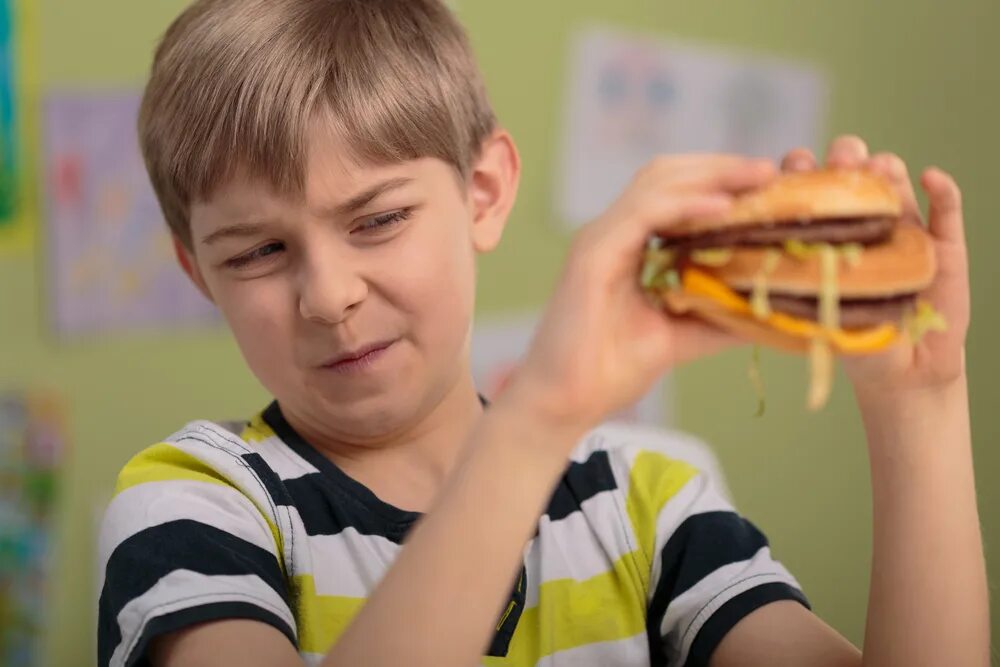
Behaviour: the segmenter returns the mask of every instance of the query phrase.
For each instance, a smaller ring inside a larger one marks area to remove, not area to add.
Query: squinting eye
[[[382,229],[391,227],[409,218],[413,209],[407,208],[380,215],[370,218],[361,224],[355,231],[366,232],[378,231]]]
[[[245,254],[226,261],[225,264],[228,267],[238,269],[246,266],[253,262],[260,260],[284,250],[283,244],[279,243],[270,243],[253,250]]]

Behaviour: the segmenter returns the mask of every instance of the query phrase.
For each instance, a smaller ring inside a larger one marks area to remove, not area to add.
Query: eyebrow
[[[354,212],[363,208],[385,193],[411,183],[415,179],[408,177],[396,177],[378,183],[361,192],[342,203],[322,210],[323,216],[343,216]],[[255,236],[261,232],[264,227],[263,223],[251,222],[242,222],[220,228],[210,233],[201,239],[202,245],[211,245],[227,238],[243,238]]]
[[[264,225],[260,223],[246,222],[235,224],[220,228],[202,238],[201,243],[205,245],[211,245],[225,238],[243,238],[255,236],[263,229]]]
[[[342,203],[330,208],[324,209],[324,213],[328,215],[343,216],[360,210],[385,193],[411,183],[414,179],[410,177],[396,177],[378,183],[359,193]]]

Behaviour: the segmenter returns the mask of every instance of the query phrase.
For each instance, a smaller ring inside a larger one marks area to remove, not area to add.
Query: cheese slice
[[[878,352],[892,345],[898,339],[899,329],[895,324],[888,323],[866,329],[848,330],[840,328],[826,330],[816,322],[795,317],[782,313],[772,312],[762,321],[777,330],[798,337],[809,339],[826,337],[840,352],[858,354]],[[725,284],[703,271],[693,268],[686,268],[683,272],[681,278],[683,289],[689,293],[711,299],[729,311],[753,318],[753,312],[749,301],[732,290]]]

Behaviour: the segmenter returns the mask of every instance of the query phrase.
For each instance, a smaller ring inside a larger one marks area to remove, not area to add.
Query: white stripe
[[[275,436],[258,441],[252,445],[254,451],[260,455],[271,469],[284,481],[295,479],[310,474],[319,472],[317,468],[301,457],[290,447]]]
[[[251,446],[235,434],[216,423],[204,420],[199,420],[190,423],[167,440],[171,442],[179,442],[190,438],[209,439],[217,446],[223,448],[232,455],[239,456],[252,452]]]
[[[557,521],[543,517],[539,525],[539,533],[527,548],[526,563],[529,584],[525,604],[528,608],[538,605],[538,585],[551,581],[565,579],[583,581],[610,571],[614,562],[632,552],[622,528],[619,490],[602,491],[583,502],[580,509]]]
[[[321,664],[326,655],[323,654],[302,652],[300,655],[307,667],[315,667]]]
[[[126,489],[115,496],[105,514],[99,538],[101,571],[98,591],[103,589],[105,572],[108,561],[115,548],[130,537],[146,529],[172,521],[190,519],[213,527],[247,541],[277,556],[277,550],[270,528],[258,509],[247,497],[235,489],[215,483],[190,480],[163,480],[143,483]]]
[[[661,510],[657,518],[655,546],[651,571],[649,594],[651,598],[661,575],[662,567],[662,552],[667,542],[684,520],[694,515],[716,511],[734,511],[728,501],[719,494],[708,476],[699,474],[687,482],[681,490],[671,498]]]
[[[312,574],[317,594],[353,597],[367,597],[383,577],[400,550],[400,546],[381,536],[362,535],[352,526],[336,535],[308,535],[308,549],[297,549],[296,574]]]
[[[619,640],[593,643],[558,652],[544,657],[536,663],[536,667],[608,667],[612,665],[619,666],[649,666],[650,659],[647,636],[643,633],[629,638]]]
[[[684,664],[691,646],[698,632],[711,615],[729,600],[750,589],[763,584],[778,582],[786,583],[798,588],[798,584],[781,564],[772,559],[769,547],[762,547],[751,559],[722,566],[709,574],[670,603],[660,627],[661,634],[678,657],[677,664]]]
[[[122,640],[115,650],[109,663],[113,666],[123,665],[134,649],[144,629],[154,618],[181,610],[219,602],[248,602],[269,611],[280,618],[295,632],[296,626],[292,613],[278,594],[258,577],[251,575],[227,576],[219,575],[209,576],[196,573],[189,570],[176,570],[162,578],[144,594],[132,600],[123,607],[117,618],[121,630]]]

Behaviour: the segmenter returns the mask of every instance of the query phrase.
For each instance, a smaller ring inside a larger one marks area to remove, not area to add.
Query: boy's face
[[[280,197],[261,184],[237,178],[218,190],[209,201],[194,203],[191,213],[193,255],[179,247],[179,256],[186,271],[223,313],[251,370],[295,420],[334,438],[376,440],[413,426],[468,377],[468,346],[475,291],[475,253],[492,249],[498,241],[516,190],[518,166],[515,149],[505,134],[491,138],[467,186],[462,184],[451,166],[430,158],[385,167],[350,163],[337,140],[319,129],[311,136],[306,189],[301,202]]]

